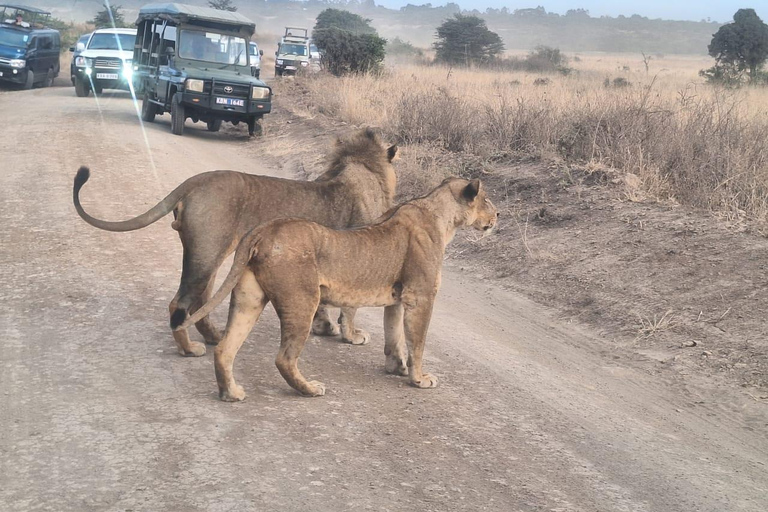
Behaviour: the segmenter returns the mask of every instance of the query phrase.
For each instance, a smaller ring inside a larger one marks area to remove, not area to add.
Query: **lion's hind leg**
[[[408,355],[408,351],[405,339],[403,323],[403,308],[402,304],[393,305],[385,307],[384,312],[385,357],[386,355],[385,368],[387,373],[404,376],[408,375],[407,359]]]
[[[216,345],[219,343],[223,336],[220,330],[215,327],[209,316],[206,316],[198,322],[194,323],[196,328],[204,338],[206,344],[211,345]],[[211,297],[216,277],[216,273],[214,272],[200,298],[198,308],[207,303]]]
[[[341,308],[339,320],[341,327],[342,341],[355,345],[365,345],[370,341],[370,337],[369,333],[361,329],[355,327],[354,320],[357,310],[354,308]]]
[[[245,393],[242,387],[235,382],[233,374],[233,365],[235,356],[263,311],[268,300],[252,272],[247,269],[233,291],[226,331],[221,341],[216,347],[214,353],[215,372],[221,400],[226,401],[242,401],[245,397]]]
[[[275,308],[281,321],[281,345],[276,360],[276,366],[289,385],[305,396],[321,396],[325,394],[325,385],[317,381],[307,381],[298,369],[298,359],[303,349],[310,332],[314,313],[319,303],[319,290],[314,297],[304,295],[291,297],[291,304],[275,303]]]
[[[340,332],[339,326],[331,320],[327,307],[324,305],[320,305],[315,313],[312,324],[312,333],[318,336],[337,336]]]

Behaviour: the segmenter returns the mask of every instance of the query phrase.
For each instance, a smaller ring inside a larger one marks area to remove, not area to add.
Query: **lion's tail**
[[[237,284],[247,267],[249,262],[257,253],[257,246],[259,238],[253,230],[245,235],[238,245],[232,265],[227,276],[221,286],[209,300],[200,308],[188,317],[186,309],[177,309],[171,316],[171,328],[176,331],[189,328],[193,324],[199,321],[206,316],[230,294]]]
[[[136,230],[147,226],[155,222],[172,211],[187,192],[186,182],[175,189],[156,205],[145,213],[134,218],[124,221],[112,222],[99,219],[93,217],[84,211],[79,199],[79,194],[82,187],[90,179],[90,171],[88,167],[81,166],[78,171],[74,180],[73,195],[73,201],[76,209],[81,218],[89,224],[97,228],[109,231],[118,232],[122,232]]]

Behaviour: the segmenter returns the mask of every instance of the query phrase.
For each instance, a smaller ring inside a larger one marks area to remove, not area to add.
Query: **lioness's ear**
[[[377,136],[375,132],[372,128],[368,127],[369,128],[366,128],[364,132],[366,137],[371,140],[376,141],[377,140]]]
[[[398,149],[397,145],[396,144],[391,146],[387,149],[387,157],[389,162],[392,162],[395,157],[397,153]]]
[[[481,183],[479,179],[475,179],[470,181],[470,183],[463,189],[462,194],[463,198],[470,202],[474,200],[480,191]]]

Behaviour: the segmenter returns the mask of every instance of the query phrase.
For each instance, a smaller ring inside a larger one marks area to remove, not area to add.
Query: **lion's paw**
[[[393,355],[386,356],[385,369],[387,373],[397,375],[404,376],[408,376],[408,370],[405,359],[401,357]]]
[[[321,320],[313,322],[312,331],[314,335],[321,336],[336,336],[340,334],[340,330],[338,325],[330,321],[326,320]]]
[[[205,340],[205,344],[209,345],[214,346],[218,345],[223,338],[222,332],[217,329],[209,336],[204,336]]]
[[[205,344],[198,342],[190,341],[189,345],[191,350],[187,351],[181,348],[178,349],[180,355],[187,357],[198,357],[202,356],[206,354],[206,348]]]
[[[352,335],[348,337],[344,336],[342,341],[355,345],[364,345],[370,342],[370,334],[364,330],[356,328],[352,334]]]
[[[437,377],[430,374],[423,374],[420,381],[411,380],[411,384],[414,386],[421,389],[426,389],[438,387],[437,386],[438,381]]]
[[[220,390],[219,396],[222,401],[228,402],[232,402],[243,401],[246,396],[243,387],[235,383],[229,390]]]
[[[325,396],[326,388],[324,383],[317,381],[308,381],[308,388],[309,392],[303,394],[306,396],[312,397],[321,396]]]

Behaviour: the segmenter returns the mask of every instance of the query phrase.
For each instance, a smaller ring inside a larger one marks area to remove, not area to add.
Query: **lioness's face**
[[[484,188],[479,180],[476,179],[469,182],[462,192],[462,196],[467,202],[468,209],[467,216],[467,224],[476,229],[489,232],[495,227],[499,214],[497,209],[487,196]]]

